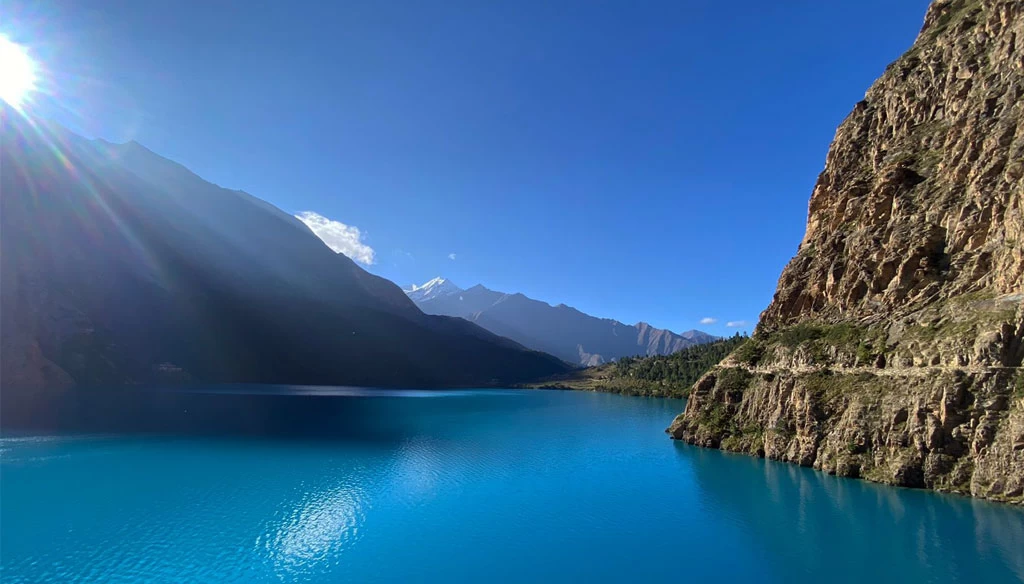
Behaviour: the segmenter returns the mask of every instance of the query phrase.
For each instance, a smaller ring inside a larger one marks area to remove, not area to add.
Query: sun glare
[[[0,34],[0,99],[15,107],[21,106],[29,93],[35,89],[36,76],[35,71],[35,65],[24,47],[13,42]]]

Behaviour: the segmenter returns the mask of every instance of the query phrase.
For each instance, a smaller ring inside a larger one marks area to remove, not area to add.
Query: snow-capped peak
[[[441,277],[437,277],[421,285],[412,285],[408,288],[402,289],[413,301],[417,303],[439,297],[462,292],[463,290],[449,280]]]
[[[421,285],[412,284],[410,287],[404,290],[408,292],[415,292],[415,291],[428,289],[437,286],[443,286],[446,284],[452,285],[447,279],[440,277],[436,277]]]

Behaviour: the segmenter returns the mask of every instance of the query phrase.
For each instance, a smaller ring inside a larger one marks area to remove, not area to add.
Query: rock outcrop
[[[922,487],[1011,502],[1024,502],[1024,198],[1024,4],[1018,0],[937,0],[931,5],[914,46],[883,73],[838,129],[810,201],[806,235],[779,279],[778,288],[752,339],[695,384],[686,409],[667,430],[673,437],[693,444],[747,452],[839,474],[905,486]]]

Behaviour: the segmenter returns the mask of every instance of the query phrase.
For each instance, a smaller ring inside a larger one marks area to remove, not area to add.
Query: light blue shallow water
[[[0,581],[5,583],[52,582],[821,582],[1024,582],[1024,511],[1006,506],[834,478],[807,469],[687,446],[668,440],[663,431],[683,402],[575,392],[465,392],[332,397],[343,412],[327,423],[352,426],[353,432],[252,437],[110,436],[8,438],[2,441],[0,480]]]

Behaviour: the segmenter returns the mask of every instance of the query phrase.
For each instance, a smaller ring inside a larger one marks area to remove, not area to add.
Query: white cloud
[[[375,261],[375,253],[373,249],[362,241],[363,235],[357,227],[347,225],[338,221],[335,221],[311,211],[305,211],[295,216],[305,224],[331,249],[365,265],[372,265]]]
[[[700,324],[706,325],[710,325],[714,324],[718,322],[718,318],[709,317],[705,317],[699,320]]]
[[[451,260],[455,260],[456,258],[456,253],[449,253],[447,257]]]
[[[727,325],[725,326],[734,328],[737,327],[746,326],[750,323],[744,320],[739,320],[737,321],[730,321],[725,324]]]

